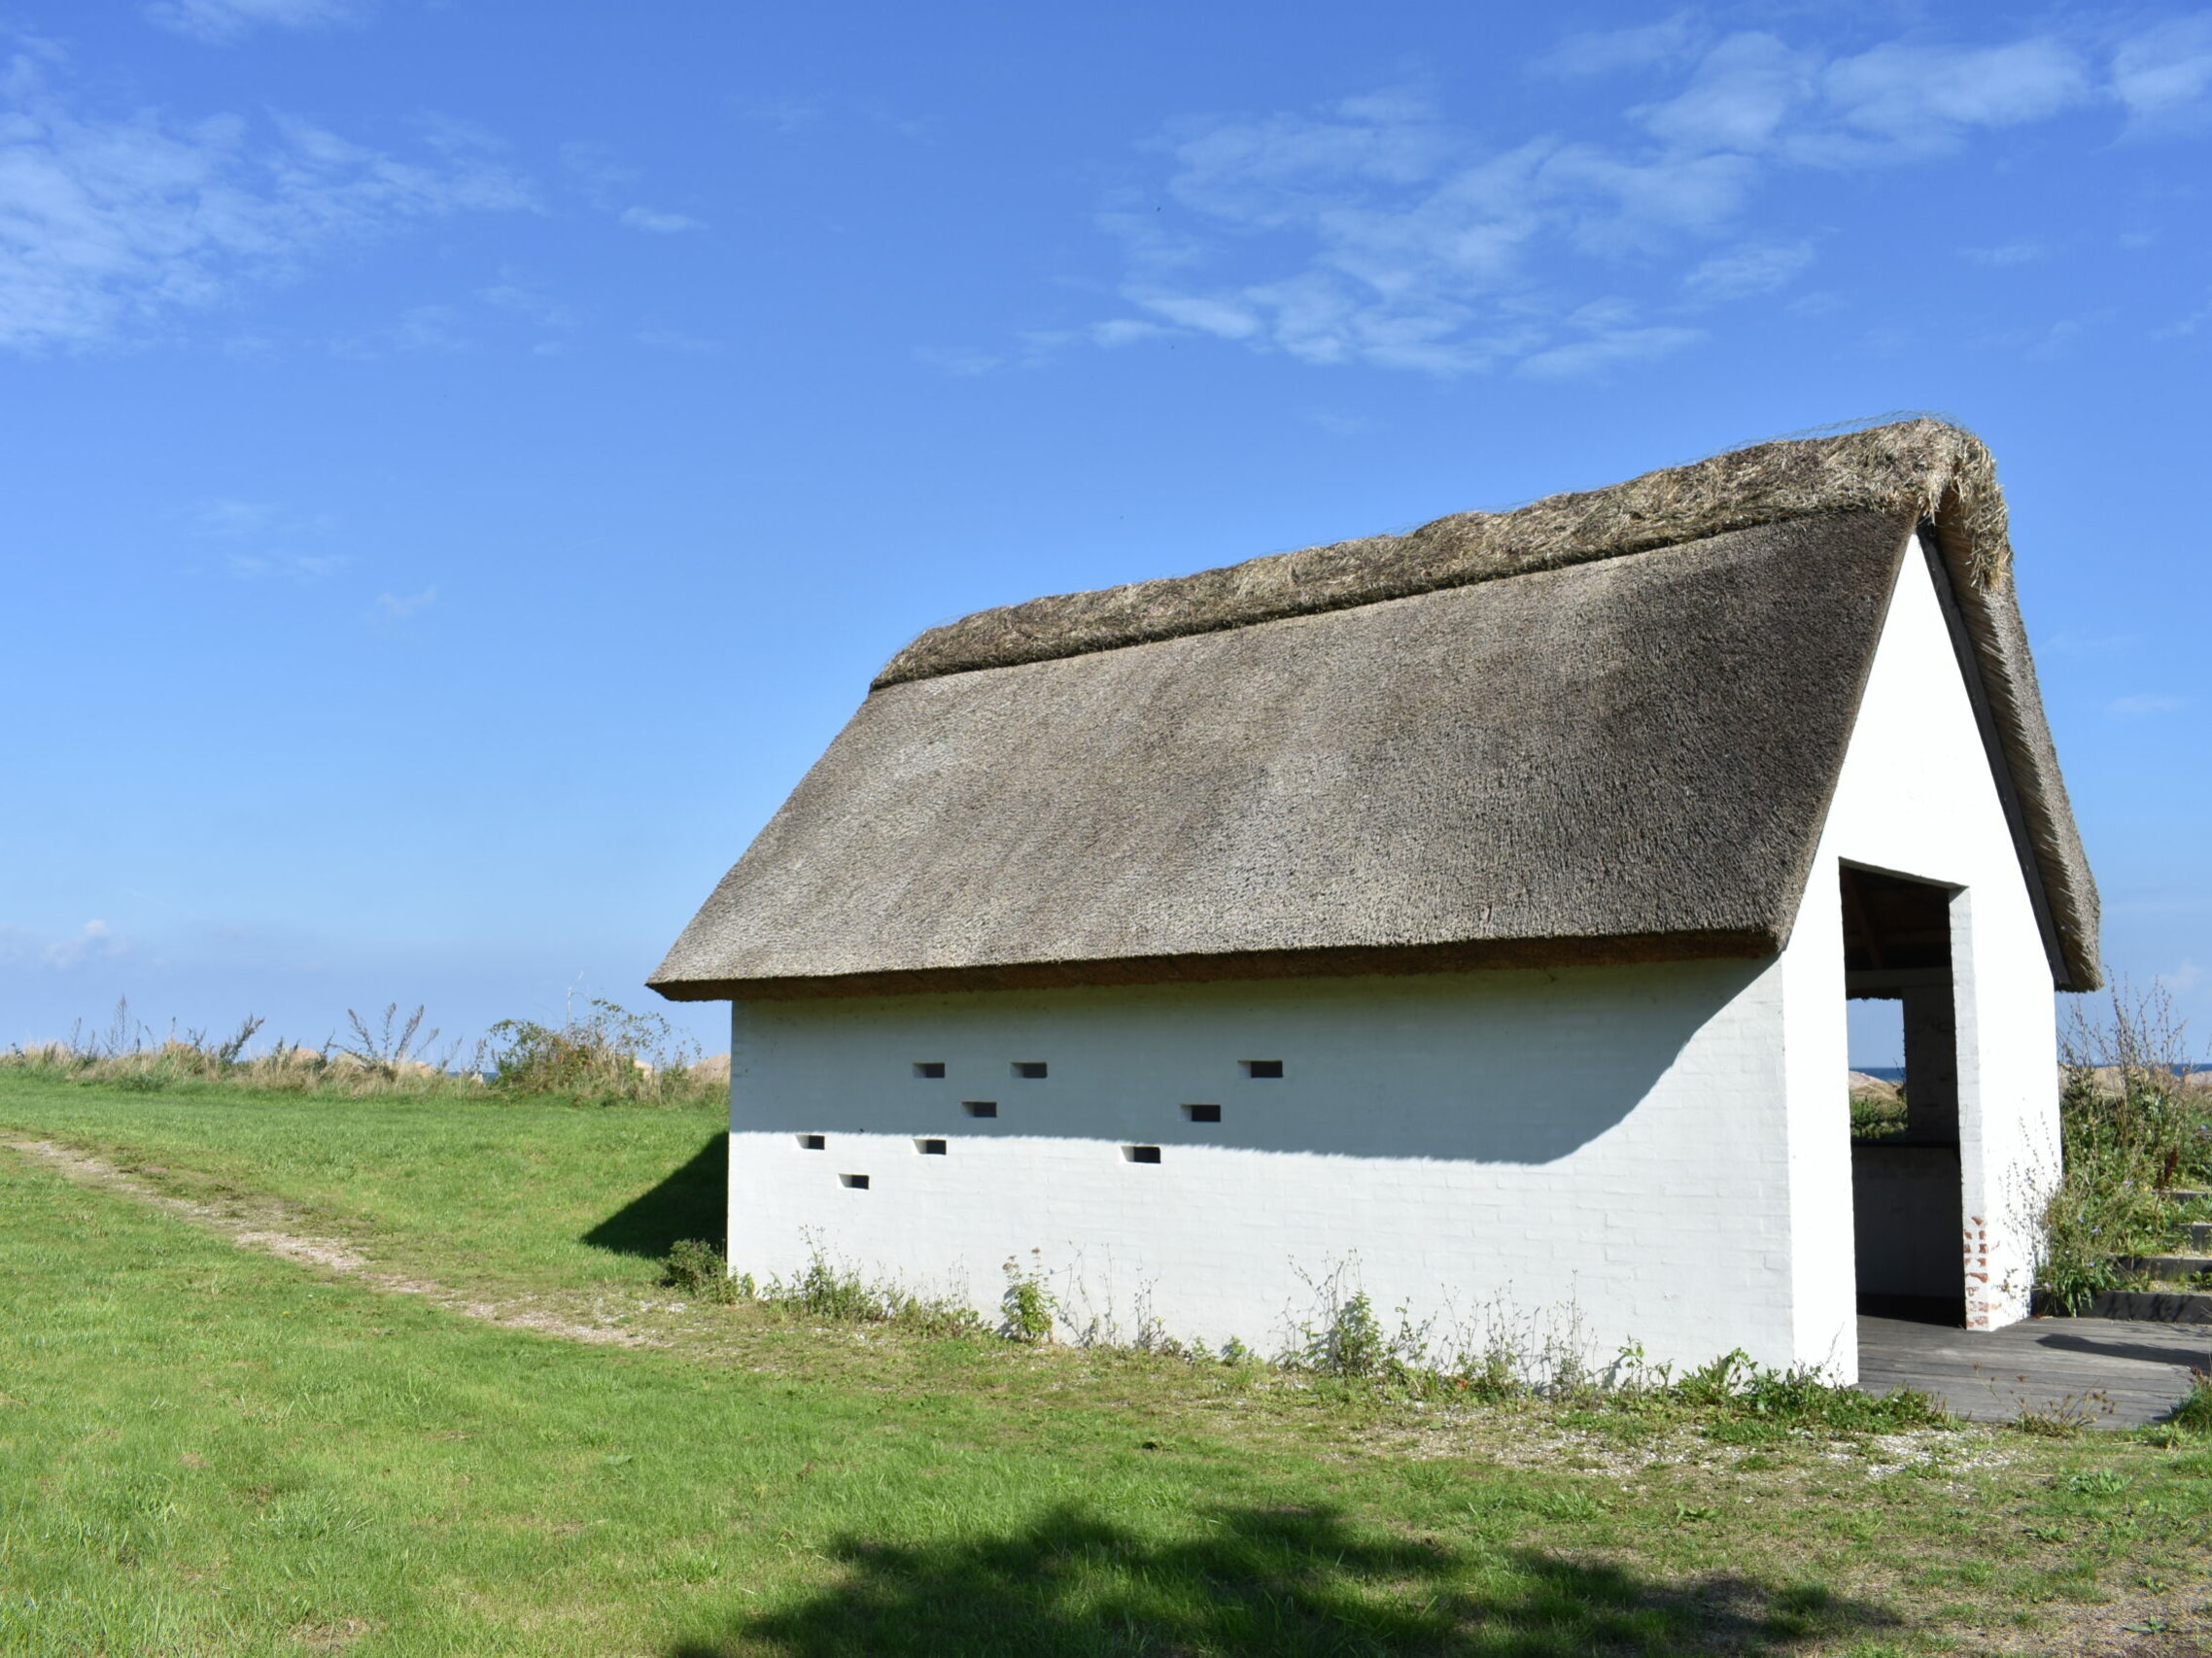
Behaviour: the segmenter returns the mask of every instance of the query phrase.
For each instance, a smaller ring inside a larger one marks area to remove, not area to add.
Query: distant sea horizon
[[[1849,1068],[1862,1075],[1887,1082],[1902,1084],[1905,1078],[1905,1067],[1901,1065],[1871,1065],[1852,1062]],[[2185,1076],[2212,1071],[2212,1062],[2188,1062],[2178,1067]]]

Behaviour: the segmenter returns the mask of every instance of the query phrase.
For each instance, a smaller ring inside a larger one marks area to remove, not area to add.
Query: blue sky
[[[432,0],[45,0],[7,7],[0,177],[7,783],[0,795],[0,1042],[60,1034],[126,995],[148,1020],[224,1025],[250,1009],[313,1041],[357,1008],[422,1002],[449,1032],[559,1012],[571,988],[649,1005],[639,983],[696,904],[858,702],[875,668],[918,629],[985,604],[1215,564],[1608,481],[1741,442],[1905,408],[1947,413],[1991,442],[2012,499],[2022,589],[2062,756],[2106,900],[2108,960],[2140,983],[2159,978],[2212,1038],[2202,391],[2212,360],[2212,12],[2180,8],[1440,6],[795,7]],[[675,1014],[718,1049],[717,1009]]]

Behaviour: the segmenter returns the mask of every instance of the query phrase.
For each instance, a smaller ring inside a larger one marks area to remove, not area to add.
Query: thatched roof
[[[687,928],[650,983],[680,1000],[1771,953],[1787,940],[1898,565],[1917,526],[1941,553],[1987,730],[2060,984],[2096,984],[2096,901],[2051,746],[2013,591],[2004,507],[1987,450],[1958,429],[1920,420],[1827,438],[1770,444],[1505,513],[1454,515],[1410,533],[1259,559],[1218,570],[987,610],[922,636],[888,664],[866,703]]]

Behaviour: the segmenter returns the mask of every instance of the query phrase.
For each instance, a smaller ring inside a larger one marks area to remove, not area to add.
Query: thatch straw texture
[[[700,999],[1768,954],[1786,942],[1901,557],[1916,527],[1930,525],[1953,592],[1971,675],[2062,984],[2094,985],[2096,901],[2056,766],[2011,586],[2004,508],[1987,451],[1967,433],[1924,420],[1816,441],[1773,444],[1504,514],[1455,516],[1405,535],[1323,547],[1188,577],[1033,602],[933,630],[893,660],[859,711],[682,935],[650,983],[674,999]]]
[[[1321,612],[1679,544],[1733,530],[1843,511],[1870,511],[1942,520],[1955,574],[1981,589],[2002,580],[2010,562],[2005,505],[1987,450],[1969,432],[1922,418],[1827,438],[1766,443],[1595,491],[1552,496],[1511,512],[1452,514],[1401,535],[1371,537],[1258,558],[1221,569],[988,609],[925,633],[894,657],[875,680],[876,689],[918,678],[1081,654],[1300,614]]]

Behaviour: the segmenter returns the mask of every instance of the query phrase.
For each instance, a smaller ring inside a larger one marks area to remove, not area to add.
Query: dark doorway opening
[[[1846,865],[1841,870],[1847,996],[1901,1003],[1905,1073],[1903,1124],[1853,1138],[1850,1153],[1858,1309],[1863,1313],[1961,1327],[1966,1322],[1958,1096],[1958,1054],[1951,929],[1953,888]]]

